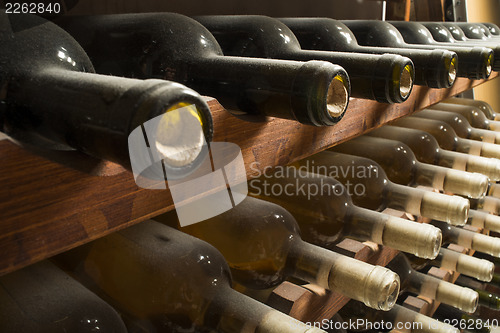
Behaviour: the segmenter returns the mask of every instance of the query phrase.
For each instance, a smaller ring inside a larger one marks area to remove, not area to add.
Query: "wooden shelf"
[[[0,185],[0,275],[4,274],[70,249],[97,238],[173,209],[172,199],[168,190],[153,190],[138,188],[131,173],[114,164],[97,161],[77,153],[55,154],[40,151],[33,153],[3,139],[0,143]],[[335,126],[318,128],[276,118],[265,121],[246,121],[231,115],[214,99],[207,99],[214,116],[215,131],[214,142],[224,141],[238,144],[242,150],[248,177],[252,177],[268,167],[287,164],[359,135],[374,127],[378,127],[389,121],[406,115],[464,91],[484,82],[483,80],[471,80],[460,78],[451,89],[433,89],[416,86],[406,103],[391,105],[362,100],[352,99],[344,119]],[[498,77],[498,73],[494,73],[491,79]]]

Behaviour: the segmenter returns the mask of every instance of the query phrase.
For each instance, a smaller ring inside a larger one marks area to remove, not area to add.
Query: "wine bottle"
[[[332,125],[342,118],[348,103],[350,87],[348,75],[342,67],[326,62],[317,61],[303,62],[224,56],[217,42],[207,29],[193,19],[175,13],[147,13],[100,16],[78,17],[67,17],[57,22],[78,40],[88,53],[98,72],[107,73],[129,77],[150,78],[166,78],[185,84],[203,94],[217,98],[226,108],[249,114],[257,114],[295,120],[305,124],[316,125]]]
[[[209,244],[154,221],[147,221],[114,233],[64,253],[57,258],[58,262],[84,283],[90,286],[109,300],[115,307],[128,316],[134,319],[149,331],[183,332],[187,331],[248,332],[324,332],[321,330],[312,328],[292,318],[232,289],[230,271],[221,254]]]
[[[372,159],[381,165],[390,180],[396,183],[409,186],[416,185],[428,186],[436,189],[477,198],[483,197],[486,192],[488,184],[488,178],[484,175],[477,173],[470,173],[419,162],[409,147],[402,142],[376,137],[362,136],[348,141],[333,147],[331,150],[342,153],[352,154]]]
[[[391,182],[382,168],[374,161],[366,158],[327,151],[323,151],[297,162],[299,173],[304,168],[312,173],[327,175],[334,178],[343,184],[355,205],[376,211],[380,211],[389,208],[407,212],[411,214],[441,220],[456,225],[465,225],[469,208],[469,200],[456,196],[451,196],[401,185]]]
[[[415,155],[417,159],[421,162],[429,164],[435,164],[441,166],[469,172],[475,172],[485,174],[491,181],[500,180],[500,160],[496,159],[470,155],[447,150],[440,148],[438,142],[433,136],[426,132],[415,129],[392,126],[383,126],[367,133],[367,135],[400,141],[408,145]]]
[[[475,290],[479,295],[479,304],[495,310],[500,310],[500,295],[491,292],[486,290],[486,284],[465,276],[459,276],[455,283],[458,285],[466,287]]]
[[[354,331],[366,331],[373,332],[372,328],[380,328],[379,331],[389,331],[396,328],[398,332],[407,333],[459,333],[460,330],[448,324],[441,322],[397,304],[389,311],[377,311],[364,306],[361,302],[350,301],[338,312],[345,321],[356,322],[361,324]]]
[[[59,150],[78,150],[98,158],[115,162],[127,168],[131,169],[128,142],[128,138],[132,131],[153,118],[162,116],[155,140],[150,141],[151,145],[176,147],[178,136],[172,134],[180,130],[189,131],[192,141],[182,143],[189,147],[188,157],[177,158],[175,166],[165,162],[166,167],[181,168],[185,171],[193,168],[204,154],[201,148],[203,141],[211,141],[213,128],[211,113],[206,103],[199,94],[177,83],[157,79],[147,80],[130,79],[93,74],[93,67],[84,51],[66,32],[52,23],[36,16],[24,14],[13,14],[1,19],[9,19],[13,32],[12,38],[4,40],[0,49],[0,84],[3,88],[0,100],[2,107],[0,118],[0,130],[18,141],[44,148]],[[178,112],[178,117],[170,117],[169,112]]]
[[[292,214],[300,227],[302,240],[326,248],[331,248],[337,243],[346,237],[362,241],[370,241],[424,258],[435,258],[438,254],[441,243],[440,230],[429,225],[417,223],[355,206],[352,202],[346,188],[339,182],[331,177],[306,172],[299,174],[291,171],[289,175],[270,175],[249,181],[250,195],[275,203],[284,208]],[[304,187],[308,191],[301,191]]]
[[[500,48],[493,43],[481,43],[461,42],[437,42],[433,37],[432,33],[422,24],[418,22],[414,22],[390,21],[389,23],[397,29],[401,34],[405,42],[412,45],[416,44],[427,45],[431,47],[443,47],[452,50],[463,47],[472,49],[475,47],[486,48],[493,52],[488,55],[487,63],[491,66],[487,69],[491,75],[491,70],[496,70],[497,72],[500,68],[500,62],[497,58],[499,54]],[[446,29],[443,25],[440,32],[442,33],[446,33]],[[459,54],[459,60],[462,64],[462,60]],[[445,25],[445,22],[439,22]]]
[[[415,113],[412,116],[435,120],[443,121],[450,125],[458,136],[463,138],[490,143],[496,143],[500,142],[500,133],[492,131],[480,129],[472,127],[466,118],[460,114],[444,110],[440,110],[437,108],[431,107]]]
[[[299,228],[296,221],[290,213],[278,205],[251,197],[247,197],[234,208],[208,220],[181,228],[181,230],[210,243],[220,250],[228,262],[235,280],[244,286],[255,289],[265,289],[275,286],[289,276],[303,280],[363,302],[374,308],[387,310],[393,306],[399,290],[399,280],[396,274],[385,268],[369,264],[322,248],[303,241],[299,235]],[[167,223],[178,223],[175,214],[165,214],[154,219]]]
[[[498,198],[493,197],[489,196],[485,196],[485,197],[478,199],[470,199],[470,204],[472,209],[482,210],[495,215],[500,215],[500,199]]]
[[[500,198],[500,184],[492,183],[490,183],[489,188],[487,194],[487,196],[495,197],[496,198]]]
[[[374,20],[366,21],[342,21],[352,32],[355,36],[358,43],[364,46],[380,46],[400,48],[408,48],[428,50],[447,50],[455,52],[459,58],[459,65],[457,69],[457,75],[474,79],[481,79],[488,78],[491,74],[493,58],[493,52],[491,49],[482,47],[470,47],[446,46],[434,44],[430,45],[422,44],[408,44],[398,30],[394,26],[387,22]],[[419,29],[418,32],[422,31],[426,43],[432,40],[429,32],[425,29]]]
[[[425,131],[431,134],[438,142],[442,149],[451,150],[478,156],[500,158],[500,147],[495,144],[481,142],[458,137],[456,133],[451,126],[446,123],[441,121],[410,116],[406,117],[400,118],[391,122],[390,125],[409,128],[417,129]]]
[[[450,270],[465,275],[473,277],[479,280],[489,282],[493,277],[495,267],[493,263],[487,260],[481,259],[445,248],[441,248],[437,257],[431,260],[424,259],[413,256],[408,256],[414,268],[418,270],[428,265],[431,265],[439,267],[443,269]]]
[[[457,41],[467,42],[469,44],[488,44],[495,45],[497,41],[492,41],[484,34],[486,33],[490,34],[489,29],[482,29],[479,24],[466,22],[443,22],[443,26],[447,28]]]
[[[441,221],[433,220],[429,223],[441,229],[443,236],[443,244],[448,243],[452,243],[457,244],[466,248],[492,255],[500,258],[500,238],[494,237],[449,225]]]
[[[486,212],[473,209],[470,209],[468,217],[467,224],[479,228],[483,228],[491,231],[500,232],[500,217]]]
[[[465,117],[471,126],[481,129],[495,131],[500,131],[500,122],[488,119],[482,111],[486,109],[485,107],[481,108],[481,109],[471,105],[470,106],[450,103],[439,103],[431,107],[432,109],[439,110],[448,111],[458,113]]]
[[[492,35],[492,37],[499,37],[500,35],[500,29],[496,24],[488,22],[483,22],[482,24],[487,27],[490,32]]]
[[[76,332],[83,333],[100,332],[123,333],[127,332],[124,324],[117,312],[100,298],[48,261],[43,261],[0,277],[0,317],[3,332],[43,333],[66,332]]]
[[[358,44],[354,35],[342,22],[329,18],[281,18],[280,21],[284,23],[295,35],[303,49],[329,51],[337,51],[352,52],[370,54],[380,54],[393,53],[410,58],[414,64],[415,68],[415,84],[420,85],[425,85],[434,88],[447,88],[453,85],[457,76],[457,69],[458,63],[456,53],[446,50],[427,50],[391,47],[378,47],[362,46]]]
[[[386,103],[400,103],[407,99],[412,89],[414,78],[414,70],[413,63],[409,58],[394,54],[387,54],[381,55],[340,52],[339,51],[331,52],[307,50],[302,49],[297,39],[288,27],[276,19],[264,16],[248,15],[227,15],[223,16],[206,16],[194,17],[197,21],[204,25],[214,36],[221,47],[225,55],[235,56],[282,59],[303,61],[314,60],[328,61],[342,66],[349,74],[351,82],[351,96],[359,98],[370,99]]]
[[[454,324],[459,327],[463,328],[462,333],[488,333],[492,332],[492,328],[487,322],[480,318],[474,315],[468,314],[464,312],[445,304],[440,304],[436,310],[433,315],[434,318],[446,323],[450,324]]]
[[[450,305],[464,311],[471,313],[476,310],[478,303],[478,293],[468,288],[458,286],[446,281],[441,280],[437,278],[417,271],[413,269],[408,259],[404,254],[400,253],[388,263],[387,267],[397,272],[401,280],[401,291],[407,291],[436,300],[436,301]]]
[[[479,110],[483,112],[487,119],[492,120],[496,120],[496,121],[500,120],[500,115],[497,116],[497,115],[493,109],[489,104],[484,101],[476,100],[465,98],[452,97],[452,98],[445,99],[444,98],[443,103],[460,105],[471,106],[478,108]]]

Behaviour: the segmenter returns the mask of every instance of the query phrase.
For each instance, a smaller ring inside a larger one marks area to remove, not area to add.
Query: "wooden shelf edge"
[[[59,159],[60,163],[54,162],[54,156],[43,157],[37,153],[32,153],[6,140],[0,140],[0,156],[2,160],[0,167],[0,226],[0,276],[108,234],[173,209],[172,199],[169,190],[152,190],[140,188],[136,185],[132,174],[108,163],[100,164],[93,161],[87,163],[81,157],[75,160],[68,158]],[[480,84],[485,81],[459,78],[453,88],[445,89],[433,89],[416,86],[406,103],[390,105],[365,100],[351,99],[345,118],[333,127],[317,127],[302,125],[294,121],[273,118],[263,122],[249,122],[231,115],[214,99],[208,99],[214,118],[214,142],[234,142],[241,148],[248,178],[255,177],[268,168],[293,162],[361,134],[372,128],[380,126],[392,120],[409,114]],[[494,73],[490,79],[498,77],[498,73]],[[95,176],[105,174],[110,176]]]

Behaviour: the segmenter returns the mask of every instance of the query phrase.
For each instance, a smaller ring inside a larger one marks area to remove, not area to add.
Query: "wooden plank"
[[[169,190],[152,190],[139,188],[135,183],[132,174],[111,163],[105,163],[91,159],[80,154],[50,154],[39,152],[33,153],[3,139],[0,143],[0,216],[0,275],[7,273],[64,251],[117,230],[173,209],[172,199]],[[391,120],[406,115],[484,82],[459,79],[452,89],[433,89],[422,87],[415,87],[408,101],[402,104],[390,105],[363,100],[351,99],[349,108],[343,120],[335,126],[319,128],[281,119],[249,122],[233,116],[214,99],[208,101],[213,113],[215,128],[214,141],[234,142],[241,147],[248,177],[253,177],[269,167],[287,164],[359,135],[374,127],[378,127]]]

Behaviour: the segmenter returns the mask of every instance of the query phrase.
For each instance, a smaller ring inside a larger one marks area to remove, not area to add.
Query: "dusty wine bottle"
[[[469,204],[467,199],[457,196],[451,196],[397,184],[390,181],[381,166],[374,161],[366,158],[327,151],[323,151],[297,162],[300,171],[304,168],[312,172],[333,177],[345,186],[353,201],[358,206],[377,211],[381,211],[387,208],[403,211],[416,215],[436,219],[456,225],[464,225],[467,219]]]
[[[415,85],[423,85],[435,88],[447,88],[453,85],[457,76],[458,59],[456,53],[446,50],[426,50],[392,47],[380,47],[362,46],[358,44],[354,35],[342,22],[329,18],[282,18],[279,20],[289,27],[297,38],[302,48],[310,50],[336,51],[353,52],[371,54],[380,54],[393,53],[408,57],[413,61],[415,68]]]
[[[115,310],[96,295],[48,261],[43,261],[0,277],[0,319],[3,332],[39,333],[70,332],[88,333],[96,332],[124,333],[128,331],[119,315]]]
[[[464,171],[481,173],[487,176],[491,180],[500,180],[500,160],[491,158],[487,158],[479,156],[474,156],[462,153],[441,149],[436,139],[429,133],[415,129],[392,126],[384,126],[366,133],[367,135],[385,138],[402,142],[409,146],[419,161],[425,163],[432,164]]]
[[[497,116],[492,107],[487,103],[483,101],[464,98],[453,97],[451,98],[445,99],[444,98],[443,103],[450,104],[463,105],[476,107],[477,108],[483,112],[487,119],[492,120],[496,120],[496,121],[500,120],[500,115]]]
[[[458,333],[461,331],[454,327],[397,304],[389,311],[376,311],[365,306],[359,302],[351,301],[341,308],[338,312],[345,321],[360,322],[363,326],[356,328],[356,331],[365,331],[372,332],[374,327],[382,326],[383,331],[388,331],[397,327],[399,332],[406,333]]]
[[[331,177],[306,172],[298,174],[294,172],[287,175],[270,175],[249,181],[250,195],[261,198],[279,205],[291,213],[300,227],[302,240],[326,248],[330,248],[346,237],[362,241],[370,241],[424,258],[435,258],[438,254],[441,243],[440,231],[434,227],[391,216],[355,206],[352,202],[346,188],[339,182]],[[306,193],[299,190],[302,188],[312,189]],[[275,191],[276,187],[287,191]],[[313,192],[312,188],[319,190]]]
[[[302,62],[255,58],[225,56],[217,42],[208,30],[195,20],[179,14],[169,13],[146,13],[100,16],[78,17],[67,17],[57,22],[62,26],[80,42],[89,55],[98,72],[109,73],[122,76],[144,78],[166,78],[185,84],[203,94],[217,98],[226,108],[249,114],[257,114],[295,120],[305,124],[316,125],[333,125],[341,119],[348,104],[350,87],[348,75],[342,67],[327,62],[317,61]]]
[[[467,224],[479,228],[483,228],[491,231],[500,232],[500,217],[486,212],[473,209],[470,209]]]
[[[428,186],[439,190],[443,190],[452,193],[465,195],[474,198],[480,198],[486,193],[488,184],[488,179],[485,175],[477,173],[470,173],[419,162],[409,147],[402,142],[377,137],[361,136],[348,141],[333,147],[331,150],[342,153],[357,155],[372,159],[381,165],[390,180],[396,183],[409,186],[416,185]]]
[[[486,290],[486,284],[465,276],[459,276],[455,282],[458,285],[466,287],[475,290],[479,295],[479,304],[495,310],[500,310],[500,295],[494,293]]]
[[[470,204],[471,208],[485,211],[491,214],[493,214],[497,216],[500,215],[500,199],[498,198],[493,197],[489,196],[485,196],[485,197],[477,199],[470,199]]]
[[[0,100],[2,107],[0,113],[0,130],[18,141],[44,148],[59,150],[78,150],[98,158],[115,162],[127,168],[131,169],[128,142],[129,134],[144,123],[156,117],[162,117],[156,132],[156,139],[149,144],[175,147],[178,137],[172,134],[182,126],[184,131],[189,131],[194,141],[184,142],[190,149],[189,157],[177,160],[177,166],[171,166],[185,171],[194,168],[203,156],[201,147],[204,141],[211,141],[213,128],[211,113],[206,103],[198,93],[177,83],[161,80],[141,80],[93,74],[93,67],[84,51],[66,32],[52,23],[36,16],[24,14],[13,14],[1,18],[10,20],[13,36],[2,41],[0,52],[0,84],[3,88]],[[178,117],[169,117],[169,111],[174,113],[182,109],[186,110]],[[195,123],[193,128],[183,125]]]
[[[457,244],[466,248],[492,255],[496,257],[500,257],[500,238],[494,237],[449,225],[441,221],[432,220],[430,223],[442,230],[443,238],[443,244],[448,243],[452,243]]]
[[[446,281],[441,280],[437,278],[417,271],[413,269],[408,259],[404,254],[400,253],[386,266],[397,272],[401,280],[401,291],[406,291],[418,294],[452,306],[464,311],[471,313],[476,310],[478,303],[478,293],[468,288],[458,286]]]
[[[207,243],[169,227],[153,221],[145,221],[64,253],[57,258],[58,263],[67,269],[80,280],[94,289],[122,312],[134,319],[149,332],[157,331],[180,332],[190,331],[245,332],[268,332],[318,333],[325,331],[310,327],[284,314],[233,290],[231,286],[231,276],[229,268],[220,253]]]
[[[331,52],[302,49],[297,39],[289,28],[284,24],[276,19],[264,16],[248,15],[227,15],[223,16],[203,16],[194,18],[202,24],[214,35],[225,55],[234,56],[282,59],[305,61],[312,60],[319,60],[328,61],[342,66],[349,74],[351,82],[351,96],[359,98],[370,99],[386,103],[400,103],[407,99],[412,89],[414,78],[414,69],[412,61],[408,58],[394,54],[377,55],[341,52],[337,51]]]
[[[450,125],[458,136],[467,139],[491,143],[500,143],[500,133],[493,131],[476,128],[472,127],[466,118],[460,114],[440,109],[437,107],[431,107],[415,113],[412,116],[436,120],[443,121]]]
[[[458,137],[456,133],[450,125],[442,121],[408,116],[409,117],[400,118],[391,122],[389,125],[417,129],[430,133],[438,142],[442,149],[451,150],[478,156],[500,158],[500,147],[495,144],[481,142]]]
[[[461,274],[473,277],[479,280],[489,282],[493,276],[495,267],[493,263],[487,260],[481,259],[445,248],[441,248],[437,258],[430,260],[426,260],[412,256],[408,256],[414,268],[418,270],[428,265],[431,265],[439,267],[443,269],[451,270]]]
[[[415,32],[423,33],[424,44],[408,44],[396,27],[387,22],[372,20],[362,21],[354,20],[352,21],[342,21],[352,32],[355,36],[359,44],[366,46],[380,46],[400,48],[409,48],[429,50],[447,50],[455,52],[458,56],[459,65],[457,69],[457,75],[474,79],[481,79],[488,78],[491,74],[493,58],[493,52],[491,49],[482,47],[465,47],[437,45],[436,44],[426,45],[432,38],[429,32],[423,26]]]
[[[500,122],[493,120],[487,118],[484,112],[488,112],[485,105],[482,105],[481,108],[471,105],[463,105],[452,103],[438,103],[432,107],[432,109],[453,112],[458,113],[465,117],[469,122],[471,126],[482,129],[487,130],[496,131],[500,131]]]
[[[296,221],[290,213],[278,205],[251,197],[247,197],[234,208],[208,220],[181,228],[181,230],[210,243],[220,250],[228,262],[236,282],[253,289],[265,289],[275,286],[289,276],[303,280],[363,302],[367,305],[379,309],[389,309],[394,305],[399,289],[399,280],[396,274],[380,266],[374,266],[303,241],[299,235],[299,228]],[[179,223],[174,214],[165,214],[154,219],[167,223]]]
[[[474,47],[485,48],[493,53],[488,53],[486,60],[489,65],[486,72],[491,74],[492,69],[498,71],[500,68],[500,61],[498,59],[500,48],[493,43],[484,43],[458,42],[452,40],[452,34],[447,34],[446,22],[439,22],[439,25],[434,25],[432,33],[425,25],[418,22],[409,22],[407,23],[395,21],[390,21],[390,24],[394,26],[401,34],[406,42],[412,44],[417,44],[428,45],[432,47],[439,47],[450,48],[450,50],[455,50],[455,48],[466,48],[474,50]],[[444,42],[435,40],[434,35],[440,35],[448,39]],[[459,60],[462,65],[462,59],[459,54]],[[439,33],[435,33],[436,26]]]

